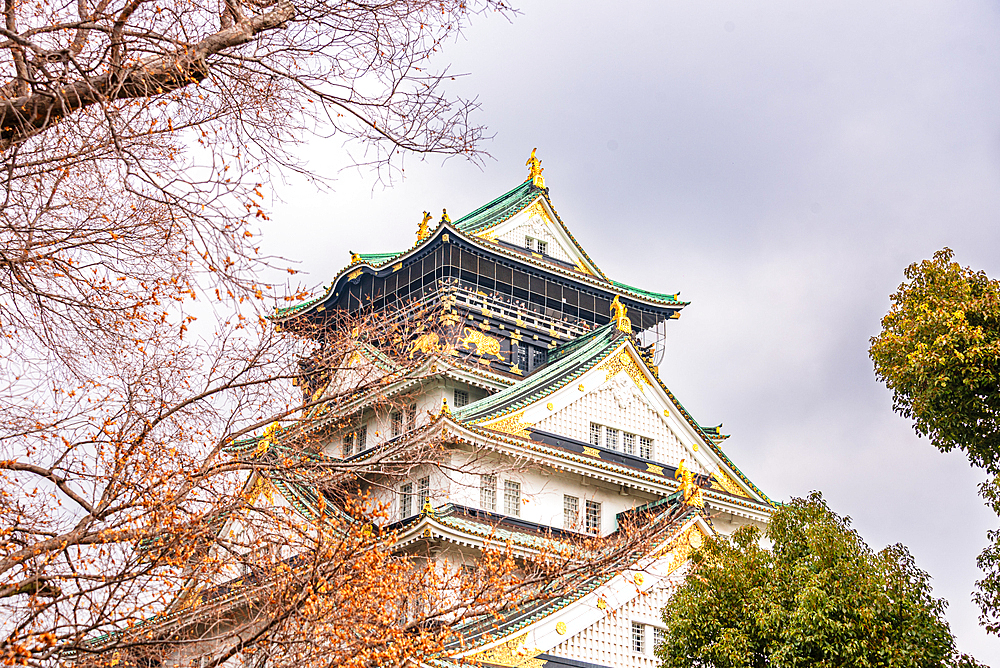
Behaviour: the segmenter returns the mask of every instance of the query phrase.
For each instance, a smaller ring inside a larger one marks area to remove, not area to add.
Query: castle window
[[[342,451],[342,457],[345,459],[353,455],[355,439],[355,432],[350,432],[352,433],[345,434],[343,438]]]
[[[495,475],[490,475],[486,474],[481,476],[480,481],[480,505],[482,509],[492,512],[496,512],[496,497],[497,493],[496,486],[497,480]]]
[[[545,364],[546,358],[546,351],[542,348],[532,348],[531,365],[532,370]]]
[[[623,443],[624,451],[626,454],[635,455],[635,434],[624,432],[623,435]]]
[[[362,425],[356,432],[356,448],[358,453],[363,452],[367,447],[367,425]]]
[[[657,627],[653,627],[653,652],[663,644],[665,637],[665,630],[661,628]]]
[[[469,395],[468,391],[464,390],[454,390],[454,408],[460,408],[469,404]]]
[[[398,411],[393,411],[391,414],[391,434],[393,438],[397,437],[402,434],[403,418],[402,413]]]
[[[640,437],[640,449],[639,456],[648,459],[653,459],[653,439],[648,437]]]
[[[642,654],[645,653],[645,625],[637,622],[632,622],[632,648],[634,652]]]
[[[412,483],[405,483],[400,486],[399,500],[400,504],[399,509],[400,519],[404,519],[412,515],[413,495],[413,487]]]
[[[417,499],[418,505],[417,512],[421,511],[427,503],[429,499],[429,493],[430,479],[428,475],[419,479],[417,483]]]
[[[522,371],[528,371],[528,347],[523,344],[519,344],[517,347],[517,366]]]
[[[411,430],[415,428],[416,414],[416,403],[412,403],[407,407],[406,412],[406,427],[407,431]]]
[[[568,495],[564,495],[564,529],[569,530],[578,530],[579,524],[579,501],[578,497]]]
[[[537,239],[530,237],[525,237],[525,246],[530,250],[542,254],[547,254],[547,242],[542,240]]]
[[[589,440],[592,445],[596,446],[600,446],[601,442],[601,432],[602,428],[599,424],[591,422],[590,427]]]
[[[585,510],[585,528],[587,533],[596,534],[600,534],[601,516],[601,503],[589,500],[587,500]]]
[[[506,480],[504,486],[504,510],[505,514],[519,517],[521,504],[521,485],[517,482]]]
[[[608,427],[605,432],[606,436],[606,447],[610,449],[617,450],[619,449],[619,430]]]

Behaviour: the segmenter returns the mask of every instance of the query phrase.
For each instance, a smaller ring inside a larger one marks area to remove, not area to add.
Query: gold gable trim
[[[484,425],[487,428],[496,431],[526,438],[530,436],[526,429],[532,426],[532,423],[527,423],[522,421],[524,411],[522,410],[492,423]]]
[[[732,494],[746,498],[751,498],[730,476],[720,469],[712,474],[712,480],[711,489],[719,490],[720,489]]]
[[[640,390],[642,389],[643,385],[651,385],[651,383],[641,371],[637,362],[630,353],[627,348],[623,348],[615,355],[598,367],[598,369],[606,371],[605,381],[609,380],[622,371],[626,372]]]
[[[527,632],[488,650],[472,655],[469,659],[477,663],[485,663],[512,668],[542,668],[546,661],[536,658],[543,651],[537,648],[528,648],[525,644],[527,640]]]

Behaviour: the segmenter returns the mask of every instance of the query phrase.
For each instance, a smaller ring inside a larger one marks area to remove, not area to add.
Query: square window
[[[497,496],[496,484],[497,480],[495,475],[482,475],[480,481],[480,505],[482,509],[492,512],[496,512],[496,494]]]
[[[606,443],[606,447],[610,449],[617,450],[619,449],[619,430],[608,427],[605,432]]]
[[[589,500],[587,499],[585,509],[585,528],[587,533],[598,535],[600,534],[601,518],[601,503]]]
[[[454,390],[454,408],[460,408],[469,404],[469,395],[468,391],[462,390]]]
[[[422,511],[429,499],[429,485],[430,479],[428,475],[419,479],[417,485],[417,501],[418,505],[416,512]]]
[[[531,365],[532,370],[545,364],[546,358],[546,351],[542,348],[532,348]]]
[[[538,253],[543,254],[547,254],[547,242],[540,240],[536,240],[536,248]]]
[[[663,643],[665,638],[665,629],[657,627],[653,627],[653,649],[654,653]]]
[[[640,437],[640,449],[639,456],[648,459],[653,459],[653,439],[648,437]]]
[[[645,625],[637,622],[632,622],[632,647],[633,651],[640,654],[645,653]]]
[[[504,510],[505,514],[518,517],[520,516],[521,498],[521,488],[520,483],[508,480],[506,479],[504,487]]]
[[[578,497],[568,495],[564,495],[564,529],[576,531],[579,527],[579,501]]]
[[[590,423],[590,428],[589,439],[591,444],[595,446],[600,446],[601,442],[601,425],[594,423]]]
[[[412,515],[413,495],[413,487],[412,483],[406,483],[400,486],[400,494],[399,498],[400,504],[400,519],[404,519]]]
[[[624,432],[623,435],[623,447],[626,454],[635,455],[635,434]]]

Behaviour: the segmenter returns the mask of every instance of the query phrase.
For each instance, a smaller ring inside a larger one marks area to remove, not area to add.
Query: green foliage
[[[691,556],[695,564],[691,574],[675,593],[662,615],[667,627],[664,642],[656,650],[664,668],[709,667],[719,668],[880,667],[980,666],[975,660],[955,653],[954,640],[943,617],[945,602],[932,596],[928,575],[917,567],[907,549],[899,544],[874,553],[850,526],[850,521],[831,512],[818,492],[805,499],[795,499],[775,514],[764,536],[754,527],[741,527],[731,539],[711,539]],[[760,546],[762,536],[772,543],[770,551]]]
[[[882,321],[883,331],[871,340],[870,356],[874,362],[876,374],[892,391],[895,410],[914,421],[914,429],[943,451],[961,448],[973,463],[996,474],[1000,468],[1000,283],[953,261],[953,252],[946,248],[934,254],[934,259],[911,264],[905,271],[906,280],[892,297],[892,307]]]
[[[905,271],[906,280],[892,297],[891,309],[882,321],[883,331],[871,340],[870,352],[877,376],[893,392],[894,410],[913,420],[915,430],[944,452],[957,448],[965,452],[971,463],[987,470],[994,478],[979,488],[984,499],[1000,514],[1000,431],[1000,282],[953,261],[953,252],[945,247],[931,259],[910,265]],[[1000,531],[988,533],[991,543],[979,557],[978,564],[985,573],[974,596],[981,609],[980,621],[990,633],[1000,633]]]

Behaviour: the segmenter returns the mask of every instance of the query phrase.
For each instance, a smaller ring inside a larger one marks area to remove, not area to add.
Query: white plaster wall
[[[549,651],[551,655],[619,668],[659,668],[660,662],[653,653],[653,627],[664,628],[660,613],[669,598],[672,587],[652,589]],[[632,621],[645,624],[646,647],[643,653],[633,652],[632,639]]]
[[[621,372],[616,377],[592,391],[584,393],[569,405],[539,422],[536,426],[540,429],[584,441],[589,441],[590,427],[591,422],[654,439],[652,459],[675,467],[684,458],[686,466],[697,473],[707,473],[657,413],[638,393],[629,377]],[[619,450],[623,449],[622,436],[619,436]],[[638,455],[638,438],[635,449]]]

